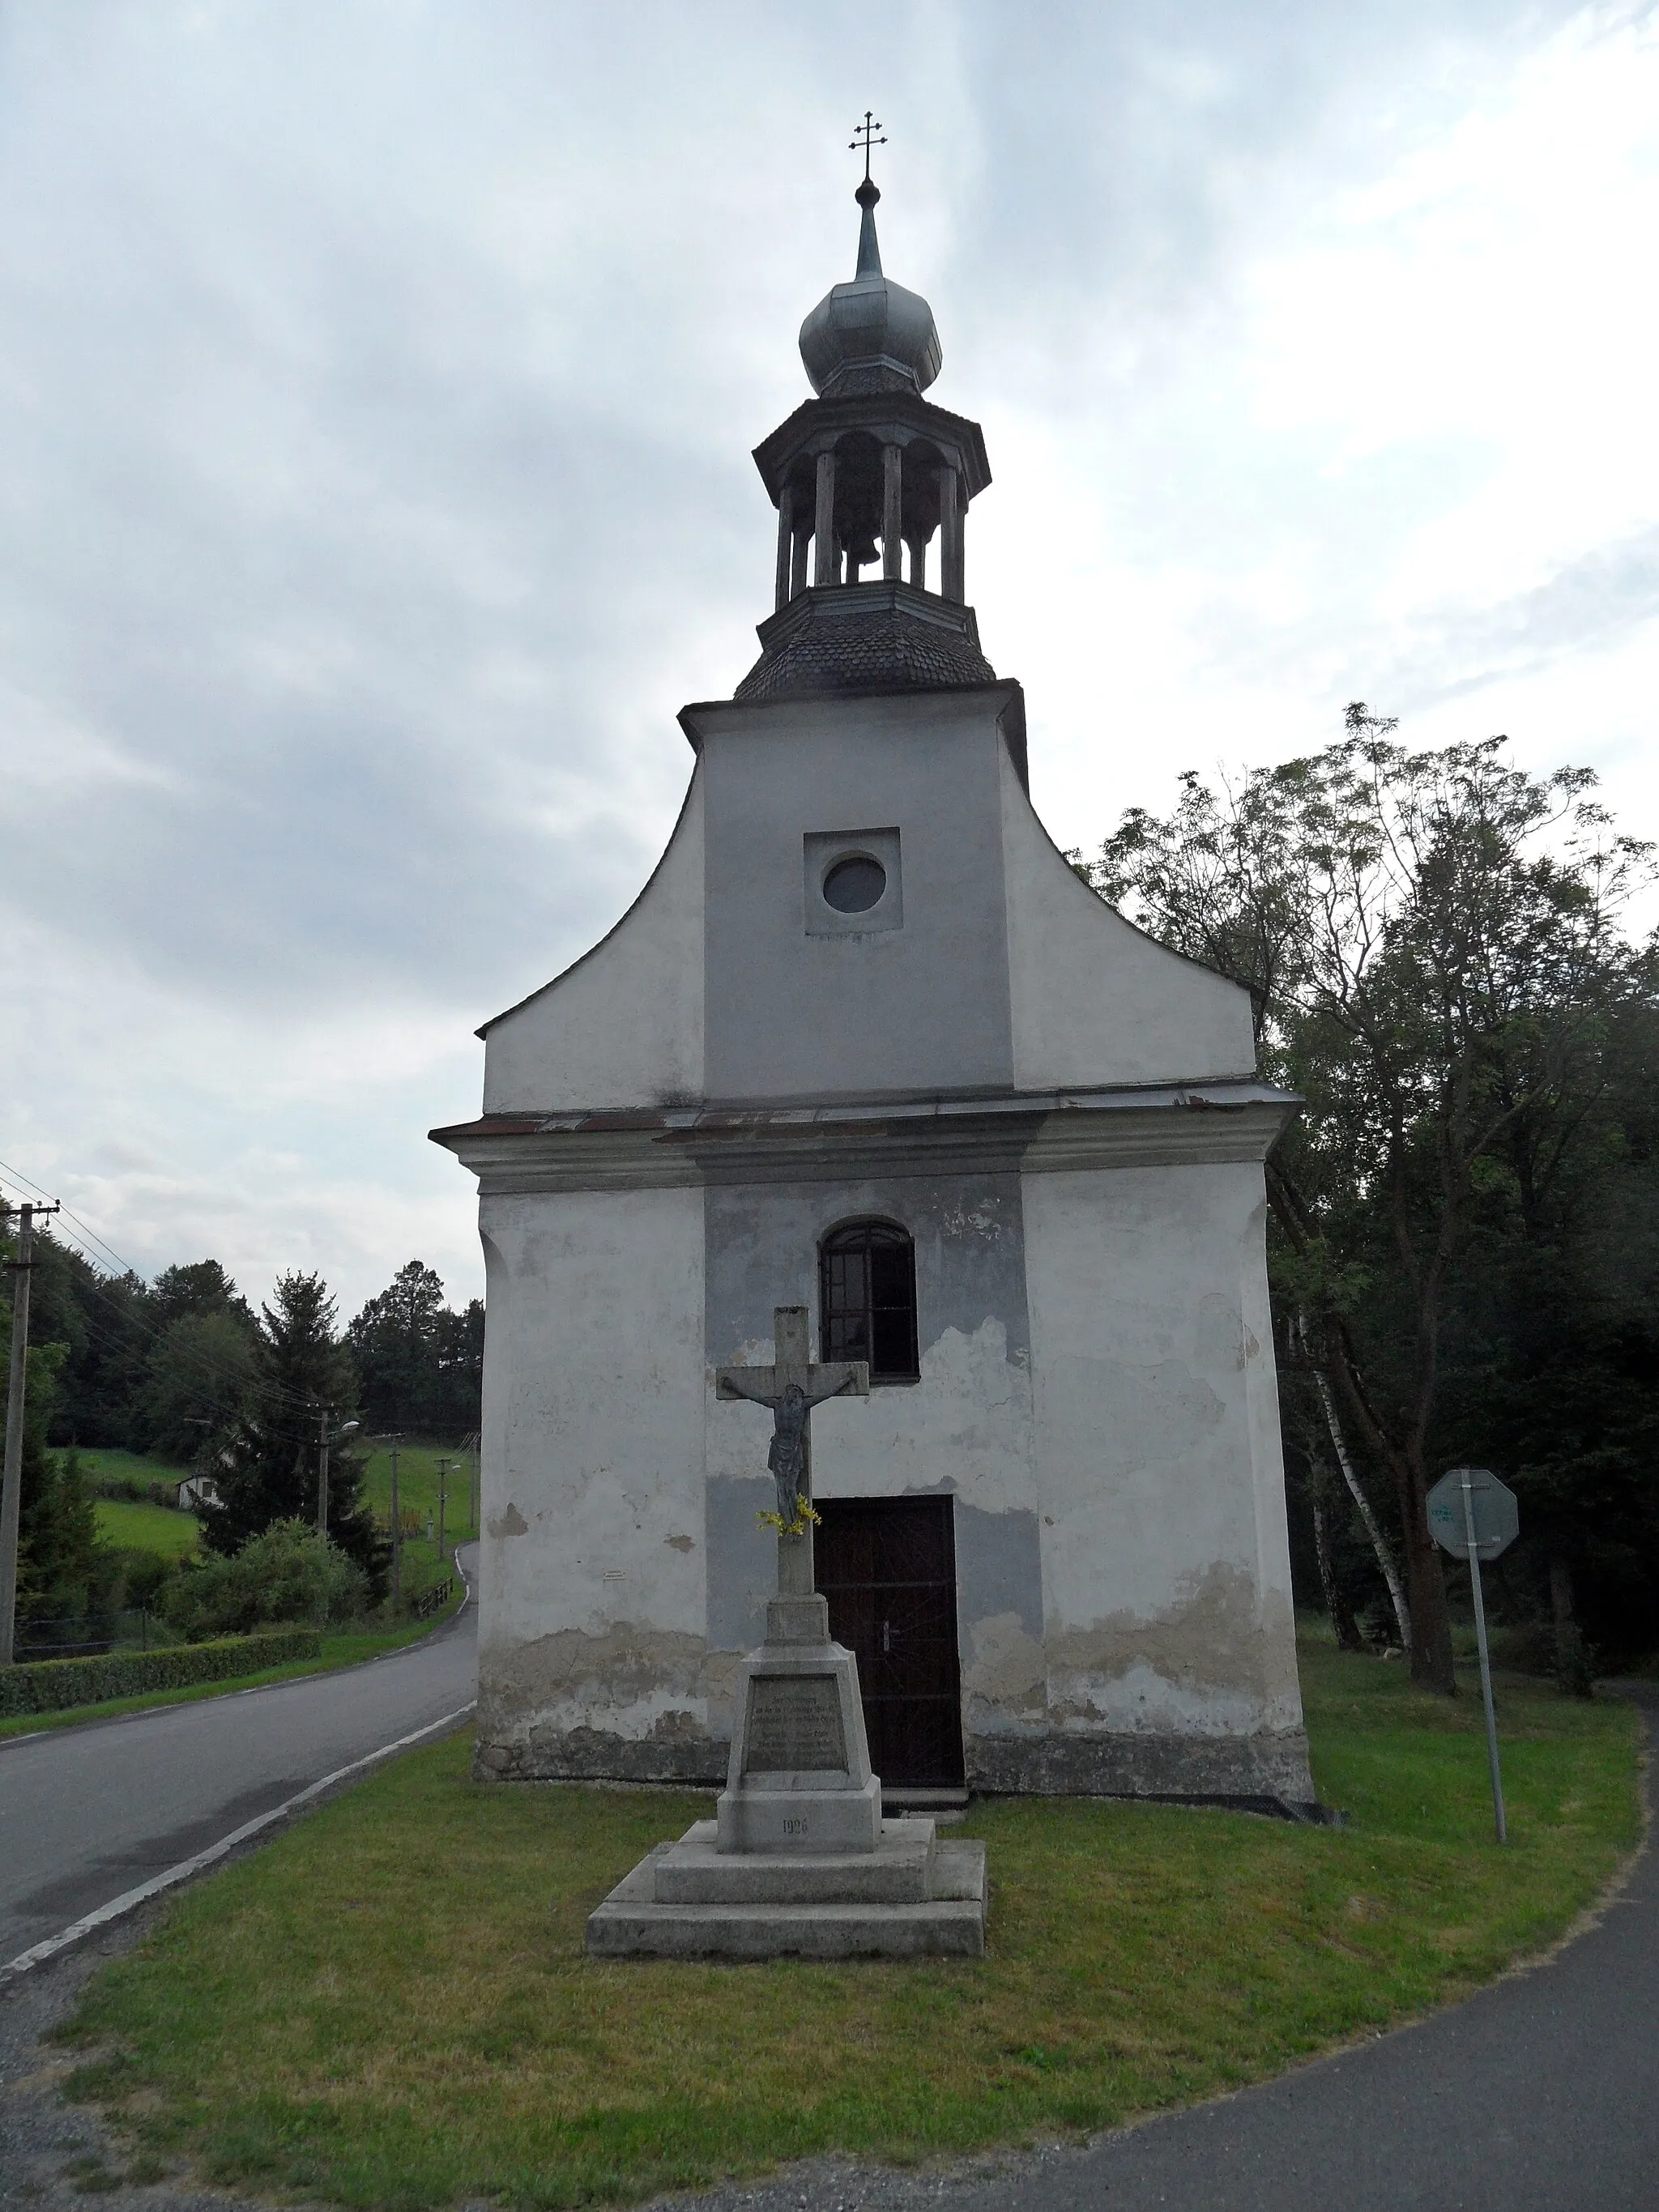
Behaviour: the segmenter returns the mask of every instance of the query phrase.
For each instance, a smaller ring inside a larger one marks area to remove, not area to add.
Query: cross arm
[[[716,1371],[716,1395],[721,1401],[748,1401],[770,1406],[781,1395],[782,1384],[778,1381],[775,1367],[769,1365],[726,1367]]]
[[[805,1389],[809,1402],[815,1404],[838,1395],[869,1395],[870,1392],[869,1368],[866,1362],[828,1363],[811,1368]]]

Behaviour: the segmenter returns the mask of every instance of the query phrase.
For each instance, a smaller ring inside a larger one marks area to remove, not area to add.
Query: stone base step
[[[681,1840],[655,1855],[655,1902],[663,1905],[698,1904],[738,1905],[924,1904],[932,1900],[934,1832],[932,1820],[884,1820],[879,1844],[872,1853],[722,1852],[717,1848],[717,1824],[708,1820],[696,1823]]]
[[[659,1874],[665,1856],[686,1849],[691,1838],[659,1846],[621,1882],[588,1918],[586,1947],[596,1959],[640,1956],[757,1960],[788,1955],[817,1959],[982,1955],[985,1948],[986,1847],[976,1840],[934,1842],[932,1862],[933,1893],[927,1902],[815,1901],[714,1903],[659,1901]]]
[[[889,1819],[906,1814],[931,1815],[936,1818],[960,1818],[969,1803],[969,1794],[966,1787],[883,1785],[882,1795],[883,1814]]]

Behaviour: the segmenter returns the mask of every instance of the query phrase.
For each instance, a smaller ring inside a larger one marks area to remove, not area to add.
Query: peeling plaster
[[[1063,1726],[1127,1728],[1169,1727],[1199,1734],[1300,1728],[1302,1718],[1294,1654],[1293,1620],[1287,1597],[1274,1590],[1258,1600],[1254,1576],[1244,1567],[1220,1563],[1183,1578],[1184,1591],[1176,1601],[1149,1618],[1118,1611],[1090,1627],[1051,1632],[1047,1639],[1050,1719]]]
[[[1042,1644],[1030,1636],[1018,1613],[1010,1612],[973,1622],[966,1632],[963,1681],[967,1728],[970,1733],[996,1734],[1023,1723],[1042,1723],[1046,1699],[1046,1660]]]
[[[528,1533],[528,1524],[514,1504],[510,1501],[502,1515],[486,1517],[486,1528],[489,1535],[497,1540]]]
[[[526,1741],[587,1729],[629,1741],[688,1729],[705,1736],[704,1645],[701,1638],[619,1620],[601,1634],[566,1629],[522,1644],[491,1638],[481,1650],[478,1731],[482,1739]]]

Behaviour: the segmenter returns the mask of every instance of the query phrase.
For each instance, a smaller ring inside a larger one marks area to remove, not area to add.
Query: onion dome
[[[867,176],[854,194],[862,210],[856,273],[853,281],[836,286],[810,313],[801,328],[799,348],[814,392],[825,399],[885,391],[923,392],[936,380],[942,364],[942,354],[932,311],[927,301],[886,278],[882,272],[873,210],[881,193]]]

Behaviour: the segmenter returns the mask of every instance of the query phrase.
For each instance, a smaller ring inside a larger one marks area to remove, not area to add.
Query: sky
[[[885,269],[933,304],[945,359],[933,398],[983,423],[994,477],[968,521],[968,585],[989,660],[1026,686],[1034,800],[1060,845],[1097,846],[1128,805],[1167,805],[1179,771],[1281,759],[1332,740],[1356,697],[1425,745],[1505,732],[1526,766],[1589,765],[1626,830],[1659,836],[1659,9],[1445,0],[882,0],[881,6],[630,0],[0,0],[0,1187],[46,1188],[141,1273],[211,1254],[258,1299],[285,1269],[320,1270],[349,1316],[412,1255],[437,1267],[457,1303],[481,1291],[472,1180],[425,1132],[477,1111],[483,1021],[558,972],[626,909],[664,845],[692,764],[675,710],[732,690],[769,607],[775,523],[749,451],[808,393],[795,343],[801,317],[855,258],[854,125],[873,106]]]

